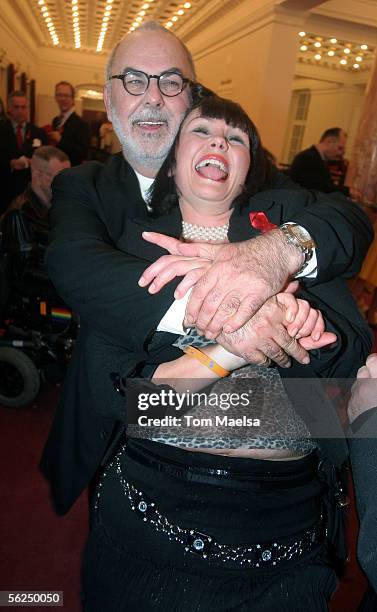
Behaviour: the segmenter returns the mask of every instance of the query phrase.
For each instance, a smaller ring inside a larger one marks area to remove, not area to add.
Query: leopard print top
[[[285,449],[305,454],[311,451],[316,445],[310,438],[309,432],[303,420],[296,413],[286,393],[277,369],[248,365],[233,372],[229,377],[219,380],[210,388],[211,402],[202,394],[198,394],[200,400],[180,417],[179,422],[176,426],[150,426],[128,425],[128,436],[141,438],[185,448],[244,449]],[[194,346],[205,346],[209,343],[205,338],[199,337],[195,332],[179,338],[175,345],[181,348],[190,344]],[[234,402],[229,401],[231,396],[236,397]]]

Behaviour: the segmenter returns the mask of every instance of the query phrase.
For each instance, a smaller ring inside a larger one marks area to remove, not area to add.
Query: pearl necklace
[[[221,226],[215,226],[211,227],[201,226],[182,221],[182,236],[184,240],[190,241],[213,242],[223,242],[227,239],[229,224]]]

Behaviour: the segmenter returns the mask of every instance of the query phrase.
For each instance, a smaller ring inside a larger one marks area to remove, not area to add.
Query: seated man
[[[7,273],[11,281],[23,279],[31,272],[43,277],[46,283],[47,277],[43,263],[49,229],[48,216],[52,196],[51,187],[52,180],[62,169],[70,167],[70,161],[64,152],[52,146],[42,146],[35,151],[31,160],[31,182],[23,193],[13,200],[0,221],[0,228],[2,236],[1,250],[6,255],[7,263]]]

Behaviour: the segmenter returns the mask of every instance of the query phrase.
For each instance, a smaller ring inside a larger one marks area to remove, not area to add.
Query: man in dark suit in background
[[[308,189],[314,189],[328,193],[338,191],[355,199],[359,199],[360,193],[351,187],[342,185],[338,186],[333,182],[327,163],[328,160],[335,160],[344,157],[347,135],[340,127],[334,127],[326,130],[322,135],[319,143],[310,147],[297,154],[292,163],[290,170],[290,175],[293,180]]]
[[[2,193],[1,197],[0,212],[4,211],[12,200],[26,189],[31,177],[30,170],[30,161],[34,151],[42,145],[47,144],[47,136],[44,130],[28,121],[28,102],[25,93],[21,91],[13,91],[8,98],[8,120],[0,123],[0,181]]]
[[[55,87],[55,98],[60,110],[60,115],[53,118],[52,125],[52,132],[49,133],[51,143],[58,147],[68,155],[72,166],[79,165],[88,158],[89,146],[89,125],[75,112],[74,101],[74,87],[69,82],[61,81]]]

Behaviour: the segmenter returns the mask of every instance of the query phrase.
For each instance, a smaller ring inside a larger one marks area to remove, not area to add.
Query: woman
[[[147,401],[157,391],[195,392],[220,379],[217,396],[231,395],[231,389],[257,396],[256,405],[247,405],[247,413],[264,418],[264,429],[255,433],[256,425],[228,427],[220,431],[211,425],[204,431],[186,420],[172,428],[146,427],[139,422],[129,425],[128,437],[106,469],[97,491],[95,523],[86,548],[83,576],[85,610],[91,612],[98,610],[268,610],[324,610],[336,584],[335,572],[329,563],[325,538],[324,485],[318,475],[318,454],[303,421],[293,412],[275,369],[251,368],[242,372],[245,361],[231,352],[236,342],[229,339],[225,347],[207,343],[194,335],[188,346],[186,337],[160,351],[158,363],[146,363],[141,375],[151,375],[151,382],[137,383],[129,390]],[[237,239],[238,219],[247,219],[249,211],[241,208],[250,195],[268,184],[268,174],[255,128],[243,111],[232,103],[213,97],[200,102],[183,123],[172,157],[175,161],[161,170],[166,176],[160,191],[158,181],[154,201],[161,202],[159,213],[166,212],[175,235],[201,233],[204,226],[220,240]],[[262,308],[273,310],[281,325],[286,324],[284,303],[297,312],[303,334],[323,332],[323,323],[317,312],[305,310],[290,297],[279,295]],[[202,403],[186,406],[188,416],[211,415],[211,408],[201,396]],[[171,208],[177,201],[175,190],[162,200],[161,191],[166,192],[166,179],[171,187],[176,184],[179,195],[179,208]],[[320,373],[326,372],[326,358],[332,363],[331,352],[318,359]],[[238,369],[243,378],[228,379],[227,374]],[[245,374],[255,381],[264,380],[264,386],[253,385]],[[240,415],[239,403],[231,409]]]

